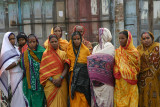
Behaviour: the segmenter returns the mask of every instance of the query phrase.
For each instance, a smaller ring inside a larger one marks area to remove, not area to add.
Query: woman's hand
[[[57,78],[59,79],[53,79],[52,82],[56,87],[60,87],[61,85],[61,78]]]

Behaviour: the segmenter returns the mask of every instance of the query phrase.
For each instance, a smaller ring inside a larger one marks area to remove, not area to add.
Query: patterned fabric
[[[91,81],[96,80],[109,85],[114,86],[113,70],[114,62],[114,57],[110,55],[104,54],[93,54],[95,55],[88,56],[87,59],[88,62],[86,63],[88,64],[89,76]]]
[[[128,39],[127,43],[125,47],[121,47],[121,45],[117,50],[116,48],[115,57],[114,73],[114,77],[116,78],[114,94],[114,105],[115,107],[119,106],[134,107],[138,107],[138,94],[137,79],[137,75],[140,69],[140,56],[136,48],[134,47],[133,42],[132,36],[130,32],[128,30]]]
[[[98,54],[94,54],[90,56],[87,57],[88,70],[91,83],[91,90],[92,98],[94,102],[93,104],[92,102],[92,107],[107,107],[105,106],[113,107],[113,99],[114,83],[113,69],[114,63],[114,57],[112,55],[100,53]],[[103,85],[95,85],[94,81],[97,81]]]
[[[44,105],[44,95],[43,86],[40,84],[39,75],[40,62],[42,57],[43,51],[44,53],[44,48],[38,45],[36,51],[34,51],[29,48],[26,50],[22,56],[21,63],[21,65],[24,71],[23,86],[23,90],[25,97],[27,107],[43,107]]]
[[[150,47],[149,46],[146,50],[143,46],[143,44],[142,44],[139,46],[137,48],[141,56],[141,67],[140,72],[138,76],[138,80],[139,94],[139,107],[159,107],[160,103],[160,49],[159,51],[160,44],[156,42],[153,42]],[[154,37],[153,34],[152,36]]]
[[[28,46],[26,43],[22,48],[21,51],[21,53],[23,53],[27,50]]]
[[[64,69],[64,63],[68,63],[70,66],[70,62],[65,52],[60,50],[61,49],[54,50],[51,45],[49,41],[48,42],[48,46],[43,54],[42,59],[40,66],[40,81],[43,86],[44,84],[44,89],[47,101],[47,106],[50,107],[59,107],[57,106],[63,107],[67,107],[67,84],[65,78],[62,82],[62,84],[60,88],[57,88],[53,83],[48,80],[48,78],[52,77],[55,78],[60,78],[60,76]]]

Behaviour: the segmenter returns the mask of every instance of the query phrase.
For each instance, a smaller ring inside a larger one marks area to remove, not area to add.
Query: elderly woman
[[[139,95],[139,107],[159,107],[160,103],[160,83],[160,57],[159,48],[160,44],[156,42],[154,42],[154,35],[150,32],[143,32],[141,36],[141,45],[137,47],[138,50],[140,54],[141,58],[141,67],[140,72],[138,77]]]
[[[111,42],[112,36],[110,32],[107,28],[100,28],[99,31],[99,44],[94,47],[92,55],[87,57],[88,61],[87,63],[88,65],[88,69],[91,85],[91,95],[92,93],[91,102],[91,106],[94,107],[113,107],[113,103],[114,83],[113,69],[114,63],[114,54],[115,50],[114,47]]]

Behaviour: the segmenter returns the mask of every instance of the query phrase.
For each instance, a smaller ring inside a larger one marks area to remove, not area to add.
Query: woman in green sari
[[[28,47],[26,51],[22,54],[21,65],[23,70],[24,70],[23,87],[24,96],[25,96],[26,107],[43,107],[44,105],[44,100],[45,96],[44,94],[43,87],[40,83],[39,76],[39,72],[40,64],[43,53],[45,49],[39,45],[38,40],[34,34],[30,34],[28,37]]]

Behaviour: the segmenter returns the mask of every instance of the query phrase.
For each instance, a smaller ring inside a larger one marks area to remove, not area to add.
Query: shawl
[[[115,55],[115,59],[114,72],[114,76],[116,79],[120,79],[121,77],[129,83],[133,85],[136,84],[137,84],[137,75],[140,70],[140,57],[139,53],[135,47],[134,48],[132,36],[130,32],[128,30],[128,38],[127,43],[125,47],[120,46],[117,50],[116,48]]]

